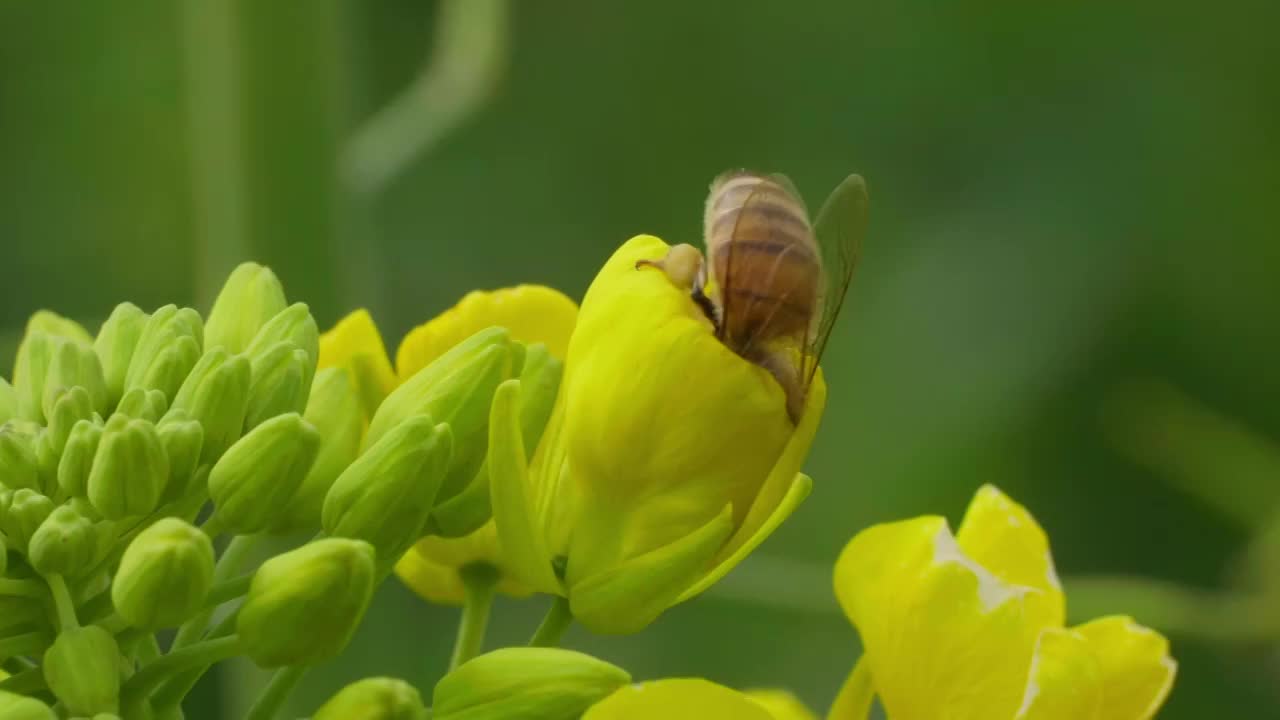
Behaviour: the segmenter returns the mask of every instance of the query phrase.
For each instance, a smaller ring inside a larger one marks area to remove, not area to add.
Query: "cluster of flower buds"
[[[85,718],[172,713],[201,671],[224,657],[244,654],[263,667],[305,666],[334,657],[347,644],[379,583],[405,551],[426,534],[464,535],[490,520],[485,462],[491,400],[501,382],[534,372],[546,389],[542,406],[528,410],[540,433],[558,388],[559,364],[540,347],[527,348],[498,327],[481,332],[430,363],[376,404],[368,403],[367,380],[354,367],[317,368],[321,352],[319,330],[305,303],[288,304],[279,279],[266,267],[246,262],[231,274],[207,317],[190,308],[168,305],[148,313],[127,302],[114,309],[95,337],[74,321],[44,310],[31,317],[19,347],[12,382],[0,379],[0,706],[3,717],[51,717],[54,705]],[[306,532],[317,539],[265,561],[254,573],[244,573],[242,552],[216,551],[268,536],[295,537]],[[329,703],[335,707],[369,695],[389,707],[418,704],[415,692],[370,680]],[[215,607],[242,599],[225,624],[207,627]],[[179,627],[173,647],[161,654],[155,632]],[[347,717],[339,709],[320,717]]]

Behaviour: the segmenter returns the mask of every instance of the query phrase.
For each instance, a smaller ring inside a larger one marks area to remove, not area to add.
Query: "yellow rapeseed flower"
[[[773,713],[768,701],[762,702],[746,694],[700,678],[674,678],[634,684],[623,687],[590,708],[583,716],[583,720],[650,720],[655,717],[667,720],[796,720],[797,716]]]
[[[1046,535],[1027,510],[992,487],[980,488],[954,537],[942,517],[929,516],[874,526],[857,534],[840,556],[835,571],[836,596],[863,639],[864,654],[830,716],[833,720],[865,719],[873,692],[894,720],[928,720],[943,717],[960,720],[1141,720],[1154,716],[1172,687],[1176,666],[1164,637],[1124,616],[1108,616],[1071,628],[1064,628],[1065,600],[1053,566]]]

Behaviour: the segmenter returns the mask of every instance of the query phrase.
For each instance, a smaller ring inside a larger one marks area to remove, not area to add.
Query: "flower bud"
[[[69,505],[63,505],[54,509],[31,536],[27,553],[31,565],[38,572],[44,575],[54,574],[75,577],[90,569],[99,554],[96,544],[98,537],[94,530],[93,523]]]
[[[169,464],[155,427],[152,423],[115,414],[107,423],[100,439],[87,482],[87,496],[94,508],[107,519],[116,520],[148,513],[157,506],[169,476]]]
[[[114,414],[123,414],[135,419],[145,420],[151,422],[158,422],[165,412],[168,404],[165,394],[160,390],[137,387],[124,394],[117,405]]]
[[[286,302],[283,287],[272,270],[254,262],[245,262],[232,271],[216,299],[210,312],[204,332],[204,348],[222,347],[230,353],[240,353],[246,348],[264,324],[285,308]]]
[[[46,404],[47,430],[50,445],[55,455],[62,452],[74,426],[81,420],[99,418],[94,411],[90,394],[85,388],[78,386],[64,388]]]
[[[3,515],[4,529],[12,542],[15,549],[25,552],[33,535],[48,516],[53,512],[54,503],[46,496],[28,488],[23,488],[15,491],[3,501],[0,501],[0,511]]]
[[[57,715],[45,704],[34,698],[0,690],[0,716],[6,720],[57,720]]]
[[[356,459],[364,428],[364,423],[360,398],[353,378],[348,368],[334,367],[317,372],[303,418],[316,427],[321,437],[321,445],[316,460],[291,501],[273,525],[273,530],[284,532],[306,529],[315,530],[321,528],[321,511],[326,495],[336,479]]]
[[[245,429],[251,429],[267,419],[285,413],[301,413],[305,408],[309,388],[307,384],[314,373],[314,358],[289,341],[281,341],[261,353],[251,357],[251,385],[245,419]]]
[[[323,526],[328,535],[361,539],[371,543],[383,561],[393,564],[420,536],[449,462],[452,442],[449,425],[435,424],[428,416],[418,416],[402,422],[356,459],[336,480],[326,496],[322,513]]]
[[[115,407],[122,397],[129,366],[148,318],[147,314],[135,305],[126,302],[118,305],[101,327],[93,343],[93,347],[102,366],[107,392],[107,407]]]
[[[13,374],[13,385],[17,397],[18,417],[35,422],[44,422],[42,399],[45,380],[54,349],[65,340],[44,332],[34,331],[29,328],[18,348]]]
[[[276,515],[291,499],[315,460],[320,446],[320,433],[295,412],[275,417],[259,425],[230,447],[212,468],[208,480],[209,495],[215,506],[215,520],[221,527],[238,534],[249,534],[267,529]]]
[[[243,356],[229,354],[221,348],[214,348],[202,357],[180,388],[171,405],[170,412],[181,410],[200,423],[205,434],[200,459],[202,463],[211,463],[224,453],[241,435],[248,401],[251,377],[250,362]]]
[[[263,668],[317,663],[334,657],[346,646],[368,606],[375,583],[375,553],[372,546],[362,541],[336,538],[315,540],[297,549],[266,560],[256,573],[237,620],[237,630],[244,653]]]
[[[6,423],[0,426],[0,479],[3,485],[11,489],[26,488],[39,488],[39,482],[35,449],[35,438],[21,431],[15,424]]]
[[[200,610],[212,585],[214,568],[214,555],[211,541],[204,532],[180,519],[170,517],[159,520],[141,532],[125,550],[111,588],[112,599],[117,612],[134,627],[150,630],[177,626]]]
[[[89,420],[80,420],[73,427],[61,456],[57,471],[57,484],[66,497],[86,496],[88,479],[101,437],[103,430],[102,426]]]
[[[162,501],[173,501],[184,497],[191,489],[193,478],[197,470],[203,445],[203,429],[199,423],[187,417],[184,411],[179,410],[169,414],[157,427],[159,438],[169,462],[170,471]]]
[[[481,331],[443,355],[415,374],[386,398],[371,421],[364,447],[370,447],[402,420],[415,415],[426,415],[451,427],[454,443],[449,471],[440,491],[440,499],[447,499],[463,490],[475,476],[485,456],[489,410],[495,388],[515,372],[517,355],[522,353],[504,328],[490,328]]]
[[[309,387],[319,355],[319,335],[318,328],[314,319],[305,303],[296,303],[279,312],[264,324],[245,350],[245,354],[254,357],[264,354],[273,346],[281,342],[287,342],[305,351],[310,359],[310,370],[306,376],[306,381]]]
[[[141,332],[127,371],[123,391],[139,387],[160,390],[171,399],[200,356],[203,333],[203,323],[198,313],[190,308],[180,309],[173,305],[167,305],[156,310],[147,320]]]
[[[118,647],[112,635],[101,627],[91,625],[63,630],[43,656],[43,672],[49,688],[57,698],[73,715],[90,716],[100,712],[117,712],[121,660]]]
[[[108,394],[103,371],[97,356],[90,346],[75,342],[61,342],[53,349],[43,388],[42,405],[46,419],[52,416],[52,405],[65,390],[74,387],[81,387],[86,391],[92,411],[102,414],[107,411]]]
[[[629,674],[620,668],[585,654],[565,649],[520,647],[500,649],[477,657],[456,668],[439,681],[434,690],[432,708],[433,720],[499,720],[503,718],[543,718],[547,720],[576,720],[591,706],[631,681]]]
[[[403,680],[386,677],[376,677],[361,680],[347,685],[324,704],[313,716],[311,720],[420,720],[428,716],[420,695],[414,687]]]
[[[18,398],[16,392],[6,379],[0,376],[0,425],[7,423],[12,419],[18,417]]]

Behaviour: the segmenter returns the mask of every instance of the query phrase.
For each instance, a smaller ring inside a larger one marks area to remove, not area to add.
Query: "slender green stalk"
[[[121,706],[125,709],[124,717],[141,717],[140,709],[150,695],[167,679],[192,668],[205,667],[236,654],[239,646],[239,636],[231,636],[201,641],[174,651],[145,666],[125,683],[121,691]]]
[[[213,608],[240,597],[247,593],[254,574],[246,574],[236,578],[215,583],[208,593],[205,602],[205,608]]]
[[[1259,595],[1194,589],[1174,583],[1147,578],[1120,576],[1110,576],[1066,578],[1064,582],[1072,622],[1081,622],[1108,614],[1125,613],[1162,632],[1224,643],[1250,643],[1280,639],[1280,615],[1275,612],[1273,600]]]
[[[306,673],[308,668],[304,666],[291,666],[277,670],[267,685],[246,714],[245,720],[271,720],[275,718],[288,696]]]
[[[482,649],[494,597],[495,589],[499,574],[495,567],[485,564],[477,564],[464,567],[460,571],[466,594],[454,647],[449,667],[453,669],[479,654]]]
[[[548,612],[527,645],[534,647],[553,647],[558,646],[563,636],[573,621],[573,617],[567,597],[557,596]]]
[[[50,643],[50,639],[47,633],[41,632],[29,632],[0,639],[0,657],[28,655],[34,655],[44,650]]]
[[[63,576],[56,574],[51,574],[46,577],[54,602],[60,630],[64,631],[80,627],[76,615],[74,602]]]
[[[851,720],[867,718],[870,711],[874,694],[869,667],[861,657],[841,688],[827,715],[827,720]]]
[[[45,596],[45,585],[35,580],[0,578],[0,596],[23,597],[40,599]]]
[[[235,577],[241,570],[245,562],[261,541],[261,536],[236,536],[230,542],[217,563],[214,576],[215,587]],[[212,616],[212,606],[193,616],[180,627],[171,646],[171,650],[182,648],[201,639]]]
[[[153,704],[157,710],[178,707],[198,681],[209,666],[204,666],[187,670],[165,681],[153,695]],[[234,632],[238,615],[237,611],[228,614],[209,632],[206,638],[211,639],[228,636]]]
[[[41,669],[37,667],[13,675],[0,681],[0,691],[22,694],[28,694],[46,688],[46,683]]]

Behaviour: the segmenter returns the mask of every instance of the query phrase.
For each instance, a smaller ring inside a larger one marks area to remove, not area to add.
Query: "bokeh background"
[[[117,301],[207,307],[223,275],[244,258],[268,263],[326,327],[354,306],[371,307],[391,342],[471,289],[541,281],[579,298],[598,266],[623,239],[640,232],[696,243],[706,184],[726,167],[787,171],[814,205],[849,171],[869,178],[873,216],[864,258],[825,361],[832,399],[808,466],[815,494],[753,559],[706,597],[672,610],[642,635],[603,639],[575,629],[566,642],[626,666],[638,678],[699,674],[733,686],[784,685],[823,710],[859,652],[856,637],[831,598],[830,567],[843,543],[867,524],[929,512],[957,518],[980,483],[995,483],[1030,507],[1049,531],[1074,618],[1125,611],[1168,632],[1182,667],[1163,718],[1280,717],[1280,553],[1280,504],[1280,239],[1276,231],[1280,113],[1274,31],[1280,21],[1276,2],[1150,3],[653,1],[502,2],[498,0],[0,2],[0,371],[7,373],[26,316],[47,306],[95,327]],[[427,694],[446,663],[457,610],[430,606],[389,581],[345,657],[310,674],[291,711],[303,716],[341,684],[373,673],[406,676]],[[233,665],[209,677],[192,698],[189,718],[238,718],[263,678],[254,667]],[[490,642],[523,643],[546,606],[540,599],[499,603]]]

